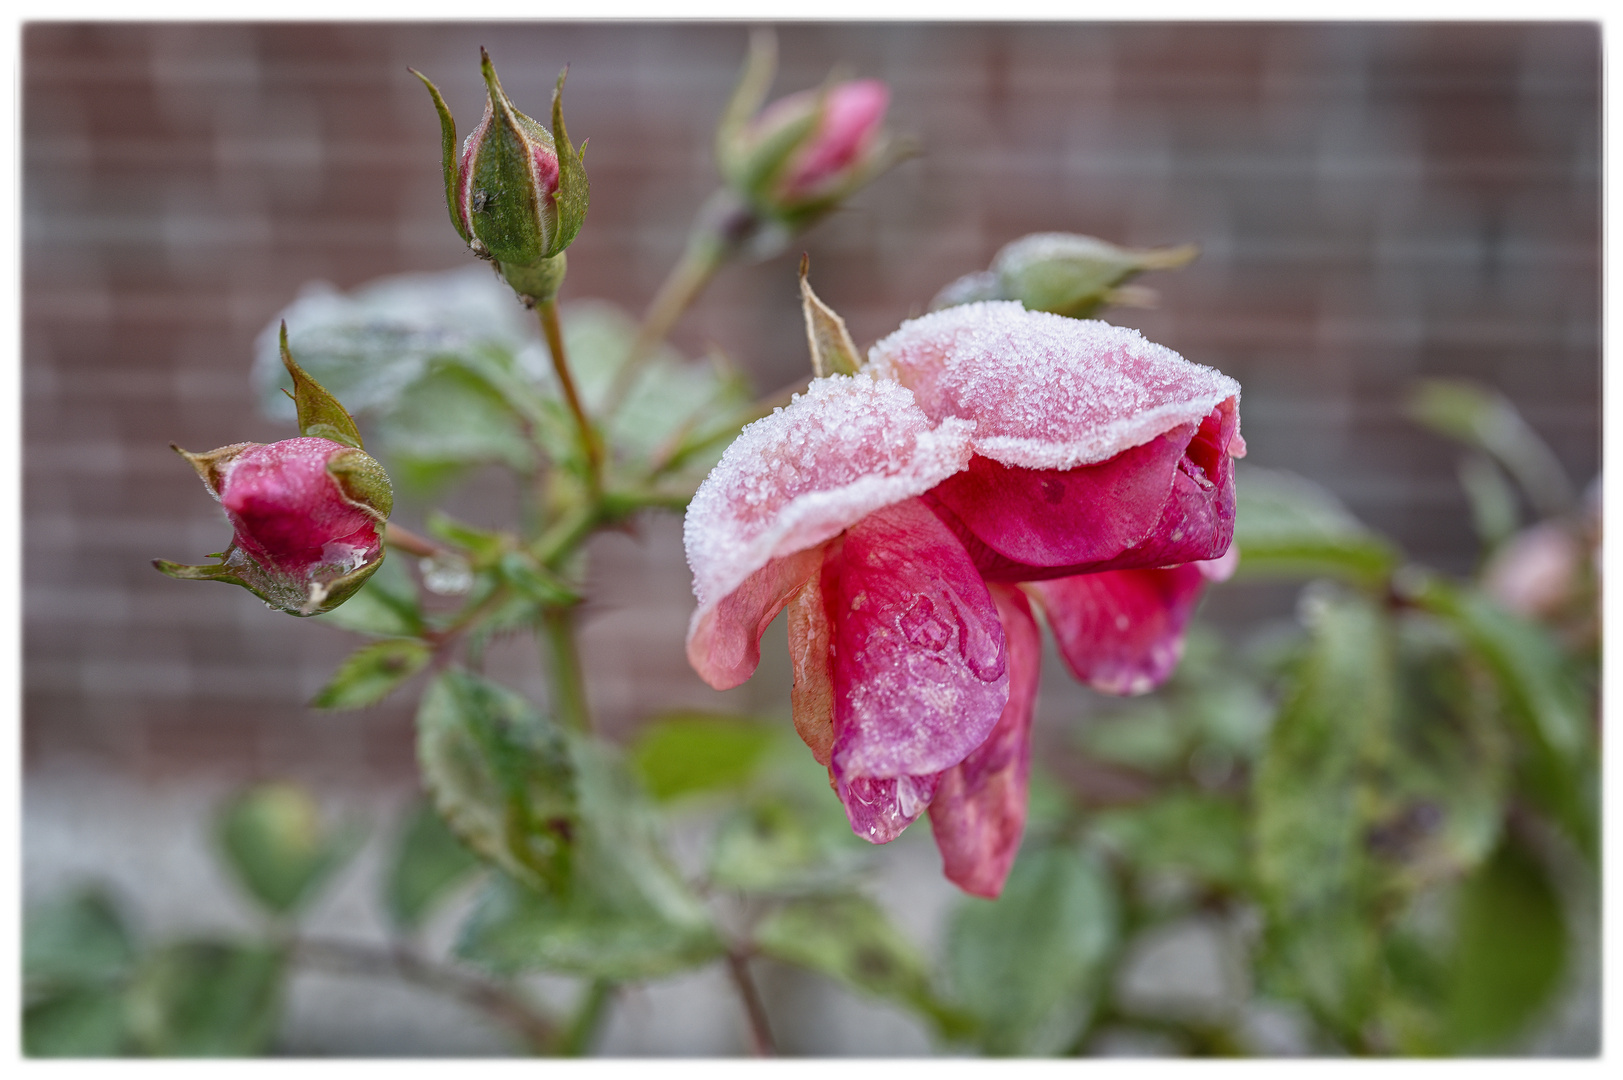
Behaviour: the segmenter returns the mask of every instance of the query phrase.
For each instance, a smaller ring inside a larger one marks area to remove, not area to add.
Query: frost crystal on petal
[[[701,613],[719,602],[769,561],[822,543],[873,511],[920,494],[968,464],[970,422],[952,419],[934,428],[906,388],[861,374],[817,379],[788,406],[746,427],[696,492],[685,519],[684,541]]]
[[[1006,465],[1037,469],[1069,469],[1104,461],[1182,424],[1197,423],[1219,403],[1240,393],[1239,383],[1214,369],[1189,362],[1170,349],[1148,341],[1136,330],[1024,309],[1017,301],[964,304],[911,320],[871,347],[868,370],[878,378],[895,380],[913,391],[920,407],[934,421],[959,418],[975,421],[974,452]]]

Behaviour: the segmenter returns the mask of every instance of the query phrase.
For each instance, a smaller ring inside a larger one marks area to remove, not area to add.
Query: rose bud
[[[1043,311],[1074,318],[1089,318],[1105,305],[1153,306],[1154,292],[1125,284],[1145,270],[1179,268],[1193,259],[1198,250],[1192,245],[1161,249],[1138,250],[1123,248],[1090,236],[1062,233],[1029,234],[1006,245],[995,256],[990,270],[966,275],[943,288],[930,303],[931,311],[986,300],[1016,300],[1030,311]]]
[[[909,153],[908,147],[894,143],[881,128],[890,97],[886,84],[874,79],[848,81],[790,95],[760,110],[775,64],[775,47],[765,37],[754,40],[745,70],[718,132],[718,164],[725,181],[759,215],[799,230]]]
[[[382,466],[365,452],[353,419],[326,389],[301,369],[288,351],[286,324],[281,329],[281,356],[292,382],[301,436],[271,444],[235,443],[200,455],[172,447],[192,464],[212,496],[221,503],[235,531],[232,542],[213,565],[191,566],[154,559],[154,566],[167,575],[184,580],[219,580],[243,586],[273,607],[301,617],[334,610],[358,590],[384,560],[384,528],[393,505],[392,486]]]
[[[489,92],[483,115],[458,152],[454,119],[436,87],[420,73],[413,71],[428,87],[440,117],[442,132],[442,161],[448,208],[454,227],[476,255],[492,260],[516,293],[531,302],[552,297],[563,277],[563,252],[579,232],[588,206],[588,183],[580,155],[569,140],[561,112],[561,73],[552,100],[551,132],[515,107],[501,86],[487,52],[481,49],[481,69]]]
[[[270,444],[238,443],[198,455],[175,448],[194,466],[211,494],[222,504],[235,532],[220,565],[192,568],[158,560],[155,566],[176,578],[223,580],[246,587],[272,606],[295,615],[314,615],[334,609],[356,591],[384,560],[383,526],[392,508],[392,487],[382,467],[363,451],[324,438],[300,437]]]

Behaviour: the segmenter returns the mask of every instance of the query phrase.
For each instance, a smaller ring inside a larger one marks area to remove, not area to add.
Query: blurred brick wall
[[[467,265],[441,202],[436,119],[408,64],[436,79],[465,127],[478,116],[477,46],[489,45],[513,99],[540,114],[560,66],[572,64],[566,97],[571,133],[590,138],[591,215],[572,255],[565,297],[608,296],[640,310],[679,251],[689,216],[713,186],[709,136],[745,47],[743,25],[31,25],[24,29],[25,724],[29,758],[85,754],[148,774],[207,765],[255,773],[327,770],[335,780],[398,779],[411,771],[409,712],[401,703],[358,714],[316,715],[302,705],[351,644],[340,632],[271,614],[242,590],[170,582],[149,567],[155,555],[194,562],[228,535],[217,510],[167,443],[196,448],[290,434],[254,413],[247,378],[252,336],[313,277],[349,288],[381,275]],[[1466,374],[1499,386],[1517,402],[1581,483],[1599,467],[1599,29],[1590,25],[1092,25],[782,26],[779,93],[816,84],[836,62],[892,83],[894,127],[922,136],[929,153],[900,167],[807,238],[816,286],[866,344],[922,308],[936,289],[1026,231],[1069,229],[1139,246],[1196,240],[1204,254],[1189,270],[1146,278],[1164,297],[1155,311],[1115,311],[1112,318],[1241,379],[1251,460],[1313,475],[1422,559],[1463,570],[1475,555],[1451,449],[1401,419],[1400,392],[1417,375]],[[782,708],[783,664],[772,657],[757,687],[715,696],[687,671],[680,645],[690,603],[675,522],[597,545],[595,607],[585,636],[598,709],[618,729],[668,701]],[[714,342],[771,389],[805,369],[792,258],[724,273],[675,336],[691,352]],[[499,522],[503,491],[486,483],[456,505],[467,517]],[[530,656],[502,660],[532,685]]]

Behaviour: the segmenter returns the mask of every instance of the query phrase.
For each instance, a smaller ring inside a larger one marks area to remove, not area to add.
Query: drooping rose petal
[[[1062,657],[1077,679],[1103,692],[1124,695],[1144,694],[1169,677],[1182,653],[1184,631],[1201,594],[1206,579],[1199,566],[1188,564],[1169,568],[1120,570],[1032,582],[1025,587],[1038,601],[1055,636]]]
[[[760,662],[759,642],[763,633],[788,600],[817,572],[823,558],[820,545],[769,561],[708,609],[701,607],[691,619],[686,651],[691,665],[711,685],[719,689],[729,689],[747,680]]]
[[[1183,425],[1097,465],[1062,471],[1013,468],[977,455],[965,471],[946,479],[927,496],[962,540],[988,581],[1023,581],[1115,569],[1161,566],[1214,558],[1226,550],[1233,533],[1233,466],[1224,448],[1237,419],[1232,398],[1221,403],[1197,425]]]
[[[924,492],[968,462],[970,423],[953,420],[933,427],[904,388],[860,374],[817,379],[789,405],[746,427],[696,493],[686,517],[684,539],[699,604],[690,623],[688,657],[699,674],[719,690],[740,684],[758,663],[758,634],[805,579],[806,566],[769,567],[772,561],[818,546],[873,511]],[[723,604],[738,591],[745,594]]]
[[[824,604],[820,573],[811,576],[788,603],[788,642],[793,678],[791,693],[792,716],[797,733],[812,751],[816,761],[825,767],[830,764],[834,734],[834,690],[830,659],[831,627]],[[818,560],[821,565],[821,549],[816,549]]]
[[[842,795],[856,791],[865,806],[879,795],[865,781],[912,777],[917,781],[955,765],[986,739],[1008,701],[1009,682],[1001,622],[989,592],[956,538],[919,500],[911,499],[868,515],[827,548],[820,583],[830,628],[834,712],[831,766]],[[897,830],[916,814],[897,806]],[[889,838],[859,827],[859,833],[879,842]],[[895,798],[907,797],[909,785],[900,785]],[[858,827],[856,812],[848,801],[854,827]],[[912,808],[921,813],[928,799]]]
[[[885,778],[860,776],[837,779],[836,789],[855,834],[875,844],[887,843],[899,836],[930,804],[943,773],[935,773]]]
[[[1190,362],[1132,329],[1026,310],[1016,301],[995,301],[951,307],[907,322],[870,349],[868,370],[912,388],[924,413],[937,422],[950,417],[975,420],[974,452],[1006,465],[1039,470],[1067,470],[1104,461],[1182,425],[1198,423],[1224,400],[1239,396],[1239,384],[1216,370]]]
[[[957,765],[943,773],[930,807],[930,817],[945,876],[969,893],[995,899],[999,895],[1019,848],[1026,817],[1030,754],[1030,726],[1038,689],[1042,644],[1026,595],[1012,586],[993,586],[990,590],[1001,617],[1005,634],[1010,680],[1010,698],[989,738]]]

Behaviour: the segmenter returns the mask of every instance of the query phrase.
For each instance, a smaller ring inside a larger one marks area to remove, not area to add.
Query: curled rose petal
[[[1182,653],[1184,631],[1207,579],[1198,565],[1188,564],[1162,569],[1131,569],[1088,574],[1029,583],[1024,588],[1038,601],[1055,636],[1062,658],[1078,680],[1106,693],[1132,695],[1145,693],[1169,677]]]
[[[930,817],[945,876],[969,893],[990,898],[998,897],[1017,853],[1026,819],[1030,755],[1030,728],[1039,682],[1042,643],[1026,595],[1012,586],[993,586],[990,590],[1002,620],[1006,640],[1010,682],[1009,700],[989,737],[959,764],[943,773],[930,806]]]
[[[933,427],[904,388],[860,374],[817,379],[787,407],[746,427],[696,493],[686,517],[684,539],[699,604],[690,624],[688,654],[694,668],[712,685],[723,690],[746,680],[758,662],[758,634],[812,571],[807,560],[775,568],[769,564],[820,545],[873,511],[924,492],[968,462],[970,422],[952,421]],[[726,604],[736,591],[745,594]]]
[[[1025,310],[1017,301],[964,304],[911,320],[871,347],[868,370],[912,389],[923,412],[936,422],[951,418],[974,420],[974,453],[1006,465],[1039,470],[1065,470],[1100,463],[1182,425],[1198,423],[1222,402],[1239,395],[1239,383],[1214,369],[1189,362],[1170,349],[1147,341],[1137,330]]]
[[[870,818],[885,817],[898,830],[924,810],[929,798],[908,806],[909,798],[934,784],[925,779],[957,764],[986,739],[1008,702],[1009,683],[1001,620],[986,586],[952,533],[917,499],[870,514],[827,550],[819,582],[829,623],[833,710],[832,772],[858,833],[881,843],[891,837]],[[909,783],[896,785],[889,794],[867,781],[909,779]],[[874,809],[881,797],[896,799],[893,812]]]
[[[927,497],[958,534],[989,581],[1022,581],[1104,570],[1169,565],[1221,556],[1233,536],[1233,462],[1221,447],[1237,421],[1232,399],[1227,399],[1198,424],[1183,425],[1097,464],[1064,471],[1012,468],[977,455],[967,470],[945,480]]]

